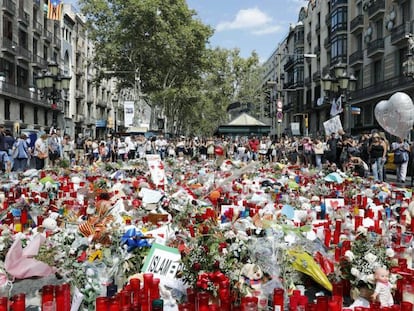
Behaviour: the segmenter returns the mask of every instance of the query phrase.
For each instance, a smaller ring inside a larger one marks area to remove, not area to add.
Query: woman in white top
[[[120,138],[118,141],[118,159],[122,160],[123,161],[127,160],[127,146],[124,140],[124,138]]]

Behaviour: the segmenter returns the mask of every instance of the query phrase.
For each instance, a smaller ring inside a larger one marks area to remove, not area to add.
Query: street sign
[[[283,107],[283,103],[279,100],[277,102],[277,111],[280,112],[281,112]]]
[[[277,122],[281,123],[283,120],[283,112],[279,111],[278,111],[276,115],[277,118]]]

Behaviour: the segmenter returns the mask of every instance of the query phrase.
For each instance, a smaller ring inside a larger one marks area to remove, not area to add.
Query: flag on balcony
[[[49,0],[48,3],[48,12],[47,17],[48,19],[57,20],[61,20],[62,16],[62,10],[63,5],[62,0]]]
[[[337,115],[343,112],[342,103],[342,98],[340,95],[337,100],[334,99],[332,100],[330,114],[332,117]]]

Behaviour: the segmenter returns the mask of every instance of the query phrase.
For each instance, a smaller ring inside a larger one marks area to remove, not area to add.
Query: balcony
[[[40,68],[42,69],[47,68],[47,61],[43,58],[40,56],[32,54],[32,66],[36,68]]]
[[[374,83],[374,84],[368,87],[354,91],[352,94],[352,99],[357,100],[363,98],[372,98],[381,96],[385,93],[394,93],[394,91],[398,91],[408,87],[412,87],[412,79],[404,76],[399,76],[390,79]]]
[[[363,51],[361,50],[359,50],[353,53],[349,56],[349,65],[352,66],[363,64]]]
[[[18,100],[31,102],[39,106],[46,107],[44,108],[49,108],[50,106],[45,100],[41,98],[40,94],[35,92],[30,91],[26,86],[26,88],[24,87],[18,86],[13,83],[13,84],[5,82],[2,82],[0,86],[0,94],[2,94],[6,96],[18,99]]]
[[[361,14],[361,15],[356,16],[355,18],[351,20],[350,25],[350,32],[353,33],[357,31],[362,31],[364,26],[364,15]]]
[[[287,71],[292,67],[293,67],[294,63],[294,59],[293,57],[289,57],[284,66],[284,70]]]
[[[384,39],[382,38],[380,38],[367,43],[367,56],[370,58],[375,58],[383,55],[384,51]]]
[[[78,99],[82,99],[86,96],[84,96],[84,92],[78,89],[75,91],[75,98]]]
[[[379,0],[373,1],[371,0],[368,5],[367,11],[368,13],[369,19],[374,20],[378,18],[380,16],[384,15],[385,11],[385,0]]]
[[[85,119],[86,118],[82,115],[79,114],[75,115],[74,120],[75,123],[83,123]]]
[[[17,43],[16,43],[9,39],[5,37],[3,37],[2,40],[2,50],[3,52],[7,52],[13,55],[16,55],[16,49]]]
[[[61,39],[56,36],[54,36],[53,39],[53,44],[56,48],[60,49],[61,47]]]
[[[402,24],[393,28],[391,32],[391,44],[394,45],[400,45],[405,44],[408,37],[412,32],[411,22],[406,22]]]
[[[16,11],[16,3],[14,1],[10,0],[2,0],[2,10],[7,12],[12,15],[14,15]]]
[[[27,27],[29,25],[30,21],[30,17],[29,13],[25,12],[23,9],[19,9],[18,14],[18,22],[24,26]]]
[[[316,82],[320,81],[321,77],[321,71],[319,70],[314,73],[313,74],[312,78],[314,82]]]
[[[52,32],[51,32],[45,28],[44,27],[43,36],[44,40],[49,42],[50,43],[51,43],[53,39],[53,35]]]
[[[27,62],[30,62],[32,59],[32,53],[26,48],[19,45],[17,47],[17,56],[16,54],[17,59],[23,60]]]
[[[43,27],[42,24],[35,20],[33,20],[33,31],[37,33],[38,35],[42,35],[43,31]]]

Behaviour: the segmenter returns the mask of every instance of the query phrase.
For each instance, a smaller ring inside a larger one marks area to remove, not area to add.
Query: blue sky
[[[196,11],[201,21],[213,27],[216,31],[210,41],[211,47],[234,48],[239,48],[242,57],[249,57],[254,49],[257,52],[261,61],[265,61],[287,34],[290,23],[296,24],[300,8],[307,5],[308,0],[187,0],[188,6]],[[67,2],[74,4],[77,0],[68,0]]]

